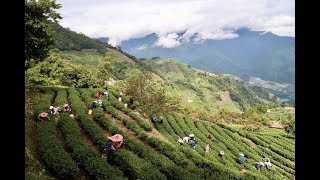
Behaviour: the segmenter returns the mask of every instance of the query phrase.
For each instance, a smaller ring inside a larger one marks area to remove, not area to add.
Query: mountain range
[[[124,51],[138,58],[150,58],[154,57],[169,58],[174,58],[181,62],[189,64],[198,69],[214,73],[228,73],[238,76],[244,80],[249,80],[250,76],[262,78],[260,79],[282,83],[295,84],[295,38],[278,36],[269,32],[251,31],[248,29],[240,29],[234,32],[239,36],[233,39],[215,40],[209,39],[199,42],[196,34],[191,37],[189,42],[182,41],[185,32],[178,33],[176,40],[180,40],[180,45],[176,47],[168,48],[156,45],[159,38],[158,34],[153,33],[141,38],[132,39],[122,42],[120,47]],[[100,38],[101,41],[106,42],[109,38]]]

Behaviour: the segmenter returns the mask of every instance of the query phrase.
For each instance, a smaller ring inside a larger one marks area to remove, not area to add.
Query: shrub
[[[161,180],[162,179],[166,179],[165,175],[160,172],[155,166],[148,162],[140,158],[132,152],[121,149],[120,149],[115,152],[114,160],[113,158],[112,161],[125,172],[130,175],[134,177],[136,179],[157,179]]]
[[[63,115],[61,117],[61,125],[66,138],[67,145],[72,149],[72,154],[83,166],[95,179],[117,179],[122,180],[120,179],[125,179],[122,172],[117,168],[107,164],[105,159],[101,158],[99,154],[85,144],[81,138],[80,128],[77,125],[69,116]]]

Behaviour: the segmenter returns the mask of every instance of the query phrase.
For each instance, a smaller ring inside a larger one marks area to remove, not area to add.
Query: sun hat
[[[220,151],[219,153],[220,155],[224,155],[224,151]]]
[[[44,112],[43,112],[38,115],[41,117],[47,117],[48,115],[48,113]]]
[[[55,107],[51,106],[49,108],[50,110],[54,108]]]
[[[238,154],[241,156],[244,156],[244,154],[242,153]]]
[[[108,139],[113,140],[111,141],[118,142],[123,141],[123,137],[119,134],[115,134],[115,135],[108,137]]]

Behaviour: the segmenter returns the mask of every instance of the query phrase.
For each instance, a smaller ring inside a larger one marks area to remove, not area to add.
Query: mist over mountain
[[[278,36],[269,32],[249,31],[251,30],[243,28],[236,31],[237,37],[232,39],[214,40],[199,40],[197,34],[193,34],[188,42],[184,40],[185,32],[176,33],[174,39],[178,44],[170,48],[163,46],[159,42],[159,36],[154,33],[148,35],[142,38],[132,39],[122,42],[121,49],[139,58],[150,58],[159,56],[165,58],[174,58],[180,61],[191,65],[196,68],[210,72],[217,73],[228,73],[236,75],[247,81],[251,75],[266,80],[282,83],[287,83],[294,84],[295,80],[295,39],[291,37]],[[100,40],[107,41],[107,38],[100,38]]]

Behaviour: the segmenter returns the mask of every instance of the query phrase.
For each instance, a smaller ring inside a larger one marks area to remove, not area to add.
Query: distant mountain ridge
[[[174,58],[180,61],[191,65],[196,68],[210,72],[217,73],[228,73],[238,76],[247,81],[251,75],[266,80],[282,83],[286,83],[295,84],[295,38],[291,37],[281,37],[268,32],[251,31],[247,29],[240,29],[235,32],[240,36],[234,39],[216,40],[206,40],[201,43],[194,43],[195,35],[191,37],[191,41],[188,43],[182,41],[180,46],[173,48],[165,48],[153,45],[158,40],[158,36],[154,33],[148,35],[142,38],[132,39],[122,42],[121,47],[122,50],[139,58],[150,58],[159,56],[165,58]],[[185,32],[180,32],[177,36],[182,37]],[[105,42],[109,39],[106,38],[99,38]]]

